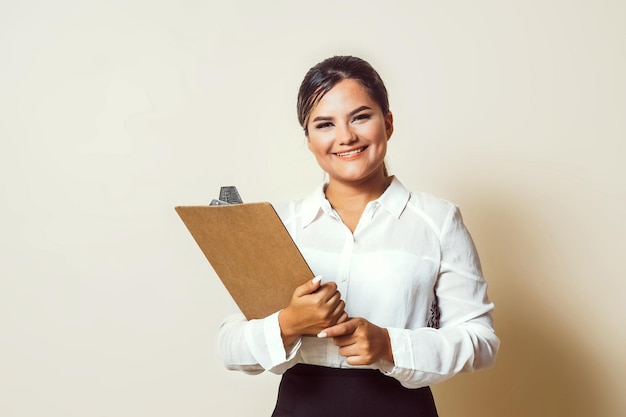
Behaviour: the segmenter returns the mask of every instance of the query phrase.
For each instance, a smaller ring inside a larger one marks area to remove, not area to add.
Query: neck
[[[345,183],[331,178],[326,190],[326,197],[335,210],[362,211],[369,202],[375,200],[381,196],[387,188],[391,181],[392,177],[388,177],[382,174],[363,183]]]

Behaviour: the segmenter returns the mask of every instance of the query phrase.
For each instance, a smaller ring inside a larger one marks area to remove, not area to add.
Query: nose
[[[339,144],[344,145],[351,144],[357,140],[357,136],[353,129],[348,125],[341,125],[336,128],[337,135],[337,139]]]

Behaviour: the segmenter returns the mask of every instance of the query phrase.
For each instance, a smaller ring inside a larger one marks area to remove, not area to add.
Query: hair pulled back
[[[330,89],[344,79],[355,79],[364,87],[371,99],[379,105],[384,116],[388,113],[389,109],[388,93],[382,79],[373,67],[366,61],[360,58],[352,56],[333,56],[313,66],[306,74],[299,88],[297,104],[298,121],[308,137],[308,123],[310,114],[313,108]]]

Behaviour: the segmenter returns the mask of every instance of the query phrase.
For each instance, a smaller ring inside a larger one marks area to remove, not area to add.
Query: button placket
[[[378,202],[374,201],[367,204],[355,231],[355,236],[371,222],[380,205]]]
[[[339,275],[337,278],[338,284],[340,288],[340,291],[345,298],[348,283],[350,275],[350,268],[354,245],[354,238],[352,234],[348,232],[344,242],[344,246],[342,251],[339,271]]]

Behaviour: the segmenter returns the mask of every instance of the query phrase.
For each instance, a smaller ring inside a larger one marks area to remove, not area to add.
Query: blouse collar
[[[410,193],[396,177],[392,175],[392,180],[390,184],[383,194],[377,199],[367,204],[370,205],[376,205],[383,208],[396,218],[400,217],[407,205],[410,197]],[[322,183],[315,188],[314,192],[304,199],[302,205],[302,227],[304,228],[316,220],[323,214],[334,216],[335,215],[330,203],[325,196],[326,183]]]

